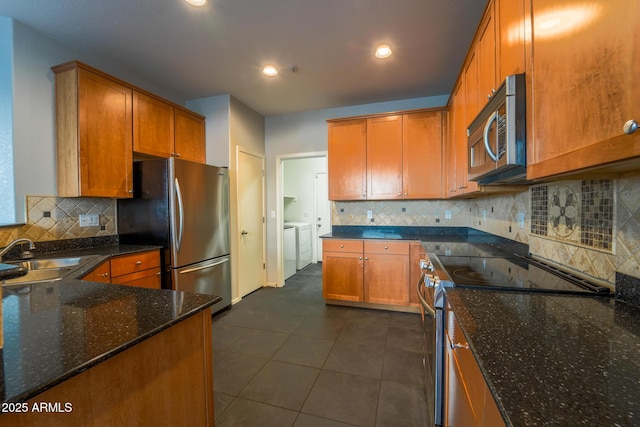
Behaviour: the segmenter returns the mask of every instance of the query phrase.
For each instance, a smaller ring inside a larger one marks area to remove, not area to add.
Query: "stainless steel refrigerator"
[[[134,198],[118,200],[118,231],[120,244],[148,244],[162,246],[162,288],[222,296],[222,300],[211,308],[215,313],[231,305],[230,233],[229,228],[229,190],[228,169],[172,158],[144,160],[134,163]]]

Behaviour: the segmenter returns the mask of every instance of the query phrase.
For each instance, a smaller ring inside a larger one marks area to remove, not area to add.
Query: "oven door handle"
[[[488,155],[489,155],[494,162],[496,162],[499,160],[497,155],[493,151],[490,146],[489,141],[489,133],[492,123],[497,121],[498,117],[498,113],[496,110],[489,118],[486,123],[484,128],[483,137],[484,144]]]
[[[423,306],[424,310],[428,312],[431,317],[435,319],[435,310],[429,306],[429,305],[422,295],[421,290],[421,286],[424,286],[425,279],[426,275],[422,274],[418,282],[417,287],[417,294],[421,304]]]

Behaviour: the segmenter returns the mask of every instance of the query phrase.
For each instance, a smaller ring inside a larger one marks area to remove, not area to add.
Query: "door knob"
[[[242,234],[243,236],[248,234],[249,233],[245,230],[242,230],[241,232],[241,236]]]

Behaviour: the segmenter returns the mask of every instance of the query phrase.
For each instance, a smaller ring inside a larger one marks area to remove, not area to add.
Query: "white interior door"
[[[238,288],[240,298],[263,286],[265,278],[264,208],[264,156],[254,154],[239,150],[238,155],[238,193],[237,197],[238,227]]]
[[[316,172],[314,181],[315,207],[315,219],[314,217],[316,232],[316,256],[318,261],[322,261],[322,239],[318,237],[331,232],[331,205],[328,199],[328,180],[326,172]]]

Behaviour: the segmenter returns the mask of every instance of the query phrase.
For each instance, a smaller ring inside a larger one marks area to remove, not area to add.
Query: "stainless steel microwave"
[[[476,118],[471,123],[467,131],[469,155],[468,179],[484,185],[489,184],[514,183],[526,181],[526,121],[525,78],[524,74],[509,75]]]

